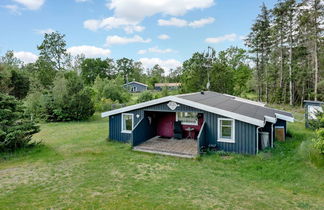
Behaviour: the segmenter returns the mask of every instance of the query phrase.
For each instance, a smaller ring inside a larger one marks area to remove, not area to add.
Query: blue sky
[[[138,0],[12,0],[0,0],[0,56],[8,50],[14,50],[16,56],[27,63],[35,60],[38,54],[37,47],[42,41],[44,32],[57,31],[66,35],[67,49],[73,55],[82,53],[89,57],[108,57],[116,59],[126,57],[141,61],[145,67],[150,67],[157,63],[167,69],[178,66],[195,52],[204,50],[209,46],[214,47],[218,52],[232,46],[245,47],[242,38],[248,34],[251,26],[260,9],[260,5],[264,2],[269,8],[277,2],[274,0]]]

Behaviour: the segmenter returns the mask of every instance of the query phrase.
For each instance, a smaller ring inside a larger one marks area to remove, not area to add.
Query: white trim
[[[286,116],[281,114],[275,113],[276,118],[290,122],[294,122],[294,118],[292,117]]]
[[[277,120],[277,119],[269,116],[265,116],[265,121],[272,123],[274,123],[275,124]]]
[[[190,106],[199,109],[216,114],[224,116],[245,122],[251,124],[264,127],[265,122],[261,120],[246,116],[228,111],[213,107],[196,102],[191,101],[186,99],[184,99],[174,96],[168,96],[166,97],[165,97],[149,101],[129,106],[114,110],[102,113],[100,117],[107,117],[113,115],[122,113],[137,109],[139,109],[150,106],[170,101],[173,101],[181,104]]]
[[[181,104],[189,106],[202,110],[223,116],[231,118],[238,120],[261,127],[265,126],[265,121],[270,120],[268,121],[273,122],[275,118],[267,116],[265,120],[259,120],[259,119],[254,118],[239,114],[221,109],[207,105],[201,104],[202,103],[192,101],[178,97],[178,96],[182,96],[180,95],[176,96],[169,96],[149,101],[129,106],[114,110],[102,113],[100,117],[107,117],[113,115],[122,113],[154,105],[171,101]],[[293,122],[294,118],[279,114],[275,113],[277,118],[291,122]],[[263,107],[266,108],[268,107]]]
[[[126,85],[130,85],[128,84],[134,83],[145,86],[146,87],[148,87],[148,85],[135,81],[130,81],[132,82],[129,82],[123,85],[125,86]]]
[[[218,136],[217,141],[220,142],[231,143],[235,143],[235,121],[234,119],[226,118],[218,118],[217,123],[218,121],[217,130],[217,138]],[[231,121],[232,123],[231,129],[232,127],[231,134],[232,139],[231,137],[231,139],[221,138],[221,121]]]
[[[134,114],[132,113],[122,113],[121,124],[121,132],[124,133],[132,133],[132,132],[134,128]],[[124,118],[125,115],[132,116],[132,130],[123,130],[123,126]]]
[[[190,125],[197,126],[198,124],[198,117],[196,117],[196,123],[182,122],[181,120],[181,124],[184,125]],[[179,111],[181,112],[176,112],[176,121],[178,121],[178,113],[184,112],[183,113],[186,111]],[[197,113],[198,116],[198,112],[190,112],[193,113]]]

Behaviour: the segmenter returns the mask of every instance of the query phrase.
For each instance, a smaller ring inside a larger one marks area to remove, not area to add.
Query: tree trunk
[[[293,92],[292,87],[293,89],[292,80],[292,46],[293,42],[292,37],[292,20],[290,20],[290,35],[289,33],[290,40],[289,49],[290,47],[289,52],[289,94],[290,98],[289,103],[291,105],[293,105]]]
[[[314,98],[316,102],[317,100],[317,90],[318,86],[317,88],[318,84],[318,65],[317,50],[317,37],[315,37],[314,50],[314,61],[315,73],[315,77],[314,92]]]

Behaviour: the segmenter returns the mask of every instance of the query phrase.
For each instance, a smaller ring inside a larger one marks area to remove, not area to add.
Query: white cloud
[[[48,29],[37,29],[34,31],[38,34],[44,35],[46,33],[47,34],[51,34],[49,33],[55,32],[55,30],[51,28],[46,28]]]
[[[33,10],[37,10],[44,4],[45,0],[13,0],[13,1],[23,5],[26,9]]]
[[[140,50],[139,49],[138,54],[153,53],[159,53],[161,54],[170,53],[177,52],[174,50],[169,48],[165,49],[160,49],[157,47],[153,47],[151,48]]]
[[[174,59],[161,60],[163,59],[157,58],[140,58],[139,60],[142,64],[144,68],[151,68],[155,65],[157,64],[161,66],[166,72],[167,75],[170,71],[170,69],[176,69],[176,68],[181,66],[183,64],[179,61]]]
[[[113,36],[107,36],[105,45],[107,46],[116,44],[120,44],[137,43],[147,43],[151,42],[151,39],[144,39],[141,37],[137,35],[136,35],[132,37],[123,37],[115,35]]]
[[[30,52],[22,51],[17,51],[19,52],[14,52],[14,56],[22,61],[26,64],[28,63],[32,63],[36,61],[38,58],[39,57],[35,54]]]
[[[86,57],[88,58],[105,57],[110,55],[111,51],[108,49],[100,48],[93,46],[86,45],[82,45],[80,46],[74,46],[67,49],[67,52],[74,56],[82,54]]]
[[[193,21],[188,24],[188,26],[195,28],[202,27],[205,25],[213,23],[215,20],[214,18],[210,17],[206,18],[205,18],[198,20]]]
[[[21,13],[19,7],[16,5],[5,5],[1,7],[8,9],[11,13],[18,15],[22,14]]]
[[[84,21],[83,25],[84,25],[85,28],[90,30],[95,31],[99,29],[104,29],[109,30],[117,28],[122,28],[124,29],[126,33],[130,33],[143,31],[145,28],[142,26],[138,25],[138,22],[136,21],[130,21],[126,19],[122,18],[110,17],[99,20],[93,19],[92,19]]]
[[[111,0],[111,2],[108,2],[106,6],[110,9],[113,10],[116,17],[122,17],[126,19],[136,21],[140,21],[147,17],[152,16],[158,14],[177,16],[183,15],[187,12],[191,10],[198,9],[202,9],[211,7],[215,2],[212,0],[163,0]]]
[[[210,43],[218,43],[226,41],[235,41],[239,39],[240,38],[237,34],[233,33],[231,34],[226,34],[222,36],[217,37],[213,37],[207,38],[206,37],[205,42]]]
[[[159,19],[158,21],[158,25],[163,26],[170,26],[183,27],[188,25],[188,22],[186,20],[175,18],[174,17],[168,20]]]
[[[158,37],[158,39],[165,40],[170,39],[170,36],[166,34],[160,34]]]
[[[205,25],[213,23],[215,20],[215,19],[211,17],[199,19],[200,20],[195,20],[191,22],[185,21],[187,20],[172,17],[168,20],[160,19],[158,21],[158,25],[163,26],[171,26],[182,27],[189,26],[187,27],[197,28],[202,27]]]

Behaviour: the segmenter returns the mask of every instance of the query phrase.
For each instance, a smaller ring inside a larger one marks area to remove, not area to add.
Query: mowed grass
[[[41,132],[34,137],[35,140],[42,140],[42,144],[34,148],[21,150],[13,154],[0,154],[0,209],[70,208],[75,209],[95,209],[100,208],[117,209],[213,209],[217,208],[236,209],[294,209],[301,208],[324,209],[324,169],[315,167],[310,163],[307,153],[307,147],[309,140],[313,136],[313,132],[305,130],[301,122],[288,125],[294,137],[283,143],[277,143],[276,148],[255,156],[240,155],[232,154],[226,157],[220,154],[211,154],[195,159],[186,159],[142,153],[131,151],[130,145],[107,141],[107,119],[101,119],[97,116],[86,122],[54,123],[42,124]]]

